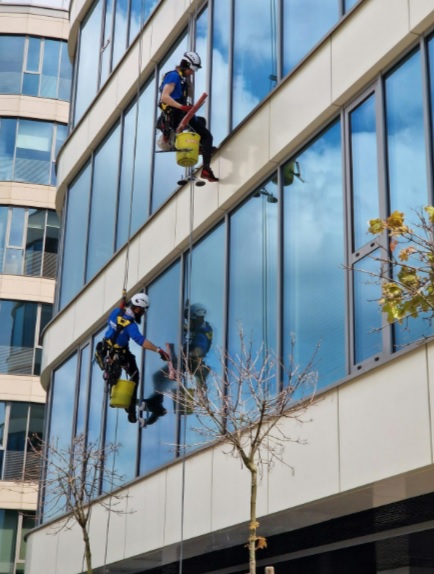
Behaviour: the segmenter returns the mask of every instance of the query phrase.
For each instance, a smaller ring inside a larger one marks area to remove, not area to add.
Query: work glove
[[[160,348],[158,348],[157,351],[159,354],[161,359],[164,361],[168,362],[170,359],[170,357],[168,353],[162,349]]]
[[[191,105],[182,105],[180,109],[183,111],[187,113],[192,107]]]

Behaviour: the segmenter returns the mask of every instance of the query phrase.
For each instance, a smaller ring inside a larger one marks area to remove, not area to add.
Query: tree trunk
[[[256,466],[252,464],[249,468],[251,475],[251,483],[250,506],[250,515],[249,538],[249,574],[256,574],[256,552],[257,530],[256,512],[257,492],[257,470]]]
[[[92,563],[90,540],[86,527],[82,528],[83,534],[83,538],[85,546],[85,558],[86,562],[87,574],[93,574]]]

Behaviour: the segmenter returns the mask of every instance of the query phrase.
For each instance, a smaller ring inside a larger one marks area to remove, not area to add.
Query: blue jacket
[[[128,346],[130,339],[133,339],[139,346],[143,345],[145,338],[141,333],[135,321],[134,314],[130,309],[122,310],[117,308],[113,310],[109,317],[107,329],[104,336],[107,339],[115,338],[115,345],[123,348]],[[126,321],[131,321],[124,327],[120,331],[116,339],[117,325],[118,318],[122,319]]]
[[[182,104],[186,104],[187,92],[187,87],[186,80],[178,73],[179,72],[175,70],[167,73],[164,77],[162,82],[160,86],[160,92],[162,93],[164,86],[168,84],[175,84],[174,90],[171,94],[171,97],[178,102]]]

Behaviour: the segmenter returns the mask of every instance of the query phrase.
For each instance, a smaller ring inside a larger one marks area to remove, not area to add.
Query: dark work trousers
[[[201,152],[204,166],[208,167],[210,166],[213,143],[213,136],[206,126],[206,119],[200,116],[194,116],[190,120],[189,124],[194,131],[198,133],[201,139],[200,144]],[[186,114],[185,112],[176,108],[171,108],[169,112],[171,120],[171,127],[175,130],[183,118]]]
[[[119,360],[120,364],[125,371],[129,377],[131,381],[135,383],[133,394],[128,411],[131,412],[135,412],[137,399],[137,393],[139,378],[139,373],[138,369],[135,355],[131,353],[129,349],[125,349],[124,351],[119,353]]]

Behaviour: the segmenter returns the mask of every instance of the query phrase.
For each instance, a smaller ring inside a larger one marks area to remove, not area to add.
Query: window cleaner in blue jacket
[[[137,422],[136,408],[137,396],[137,388],[139,380],[139,373],[135,356],[129,349],[130,338],[145,350],[149,350],[159,353],[162,360],[169,361],[169,355],[162,349],[154,344],[143,336],[138,327],[149,306],[149,297],[142,293],[137,293],[131,299],[126,308],[122,306],[113,310],[108,319],[108,326],[103,339],[97,346],[95,356],[99,365],[104,371],[104,377],[110,386],[116,383],[120,376],[123,368],[131,380],[135,383],[135,387],[129,408],[127,410],[129,422],[133,423]]]

